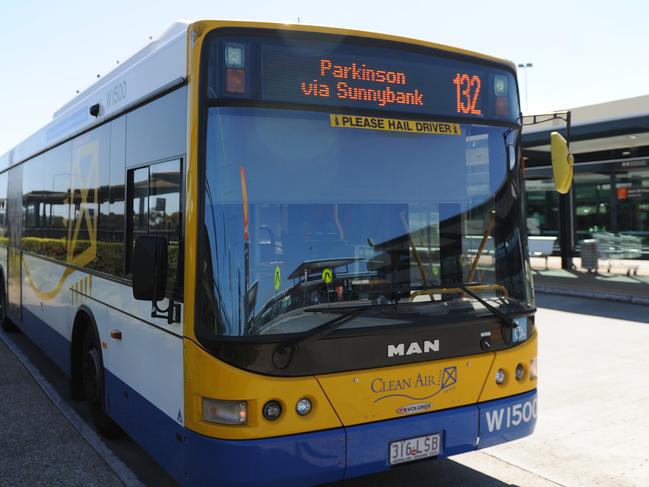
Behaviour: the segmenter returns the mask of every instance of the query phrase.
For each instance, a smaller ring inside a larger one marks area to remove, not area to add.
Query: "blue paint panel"
[[[20,329],[67,375],[70,376],[70,352],[71,342],[26,308],[22,306],[22,320],[17,322]]]
[[[354,477],[373,473],[390,468],[388,458],[389,442],[441,432],[443,439],[443,449],[439,457],[444,457],[475,450],[477,441],[478,410],[477,406],[467,406],[444,411],[428,413],[397,419],[360,425],[346,428],[347,436],[347,467],[346,478]]]
[[[480,414],[480,440],[479,449],[518,439],[531,434],[534,430],[537,418],[537,392],[534,390],[530,392],[502,399],[479,404]]]
[[[107,405],[110,416],[176,480],[183,485],[194,486],[214,485],[235,486],[256,485],[297,486],[342,480],[345,464],[345,438],[343,429],[330,430],[282,437],[245,441],[221,440],[204,436],[185,429],[125,383],[106,370]]]
[[[213,485],[234,486],[254,486],[258,485],[283,487],[288,486],[297,487],[337,481],[343,478],[345,466],[345,437],[343,428],[267,439],[239,441],[219,440],[188,432],[188,470],[190,476],[186,485],[197,486]]]
[[[186,431],[183,426],[179,424],[109,371],[105,370],[105,377],[107,410],[112,419],[124,429],[130,437],[152,456],[171,476],[181,483],[184,475],[184,438]]]

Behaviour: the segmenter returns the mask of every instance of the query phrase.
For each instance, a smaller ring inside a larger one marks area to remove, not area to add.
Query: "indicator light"
[[[504,96],[496,96],[495,102],[496,114],[500,116],[504,116],[508,115],[509,111],[509,101],[508,97]]]
[[[272,400],[266,403],[263,408],[263,416],[269,421],[273,421],[279,418],[282,412],[282,406],[278,401]]]
[[[225,64],[227,68],[244,68],[245,57],[244,50],[244,46],[240,44],[236,44],[228,43],[225,47]]]
[[[537,357],[534,358],[530,360],[530,379],[537,379],[538,367]]]
[[[516,368],[515,373],[516,379],[520,381],[521,380],[524,378],[525,373],[525,369],[523,365],[519,363]]]
[[[498,369],[498,370],[496,373],[495,379],[497,384],[501,384],[504,383],[506,376],[506,374],[504,370],[502,369]]]
[[[310,399],[306,398],[302,398],[297,401],[296,406],[296,411],[298,415],[302,416],[306,416],[311,411],[312,407],[312,403]]]
[[[245,72],[243,69],[227,68],[226,71],[226,92],[234,94],[241,94],[245,93]]]
[[[219,400],[207,398],[203,398],[202,402],[203,410],[203,419],[210,422],[224,424],[238,425],[247,423],[247,401],[235,401]]]

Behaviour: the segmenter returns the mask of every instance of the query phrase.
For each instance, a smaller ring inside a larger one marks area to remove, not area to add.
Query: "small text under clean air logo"
[[[396,410],[397,413],[403,415],[407,414],[411,414],[424,411],[432,408],[432,404],[428,403],[416,403],[418,404],[413,404],[401,407]]]

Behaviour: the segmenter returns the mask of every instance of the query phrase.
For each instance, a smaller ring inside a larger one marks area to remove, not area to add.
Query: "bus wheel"
[[[6,295],[4,277],[0,274],[0,326],[4,331],[9,332],[14,332],[19,330],[14,323],[7,317],[7,299]]]
[[[112,438],[120,436],[122,432],[118,425],[107,415],[105,404],[105,377],[99,341],[93,328],[89,327],[84,335],[82,362],[82,378],[84,397],[88,404],[90,414],[94,424],[98,431],[105,437]]]

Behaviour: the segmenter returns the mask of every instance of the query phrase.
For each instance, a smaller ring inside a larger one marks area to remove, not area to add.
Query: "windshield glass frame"
[[[482,292],[489,291],[493,291],[493,298],[499,298],[496,302],[496,306],[502,306],[509,309],[516,309],[516,300],[511,298],[519,297],[518,302],[522,303],[519,307],[519,312],[524,312],[533,306],[533,300],[529,293],[521,295],[521,293],[511,293],[512,289],[510,284],[503,285],[499,281],[503,282],[512,277],[513,272],[500,269],[500,278],[493,277],[490,279],[479,278],[477,274],[475,280],[467,277],[467,272],[468,266],[473,264],[473,259],[481,259],[490,254],[492,259],[497,249],[493,247],[492,238],[491,233],[497,232],[502,229],[506,229],[513,223],[506,214],[500,218],[496,218],[497,211],[508,213],[512,211],[512,208],[517,208],[518,219],[517,228],[515,234],[507,237],[512,241],[506,242],[500,242],[504,244],[500,250],[501,251],[509,246],[521,252],[519,261],[523,267],[528,267],[528,261],[523,249],[524,243],[523,230],[521,218],[521,210],[520,206],[522,203],[520,196],[520,185],[518,189],[514,189],[517,185],[513,184],[514,179],[520,177],[518,169],[515,167],[509,168],[506,156],[507,148],[503,145],[502,136],[508,133],[509,129],[505,129],[501,127],[486,126],[481,124],[461,124],[463,131],[469,134],[471,128],[476,129],[486,135],[491,134],[491,139],[486,138],[481,139],[482,135],[478,134],[477,138],[478,142],[482,141],[492,140],[491,149],[486,147],[470,149],[474,151],[478,151],[475,156],[466,156],[473,157],[489,159],[489,155],[484,154],[490,150],[493,152],[495,147],[504,146],[498,151],[499,155],[495,157],[491,157],[492,163],[499,167],[500,172],[499,176],[495,178],[490,189],[484,190],[484,202],[477,205],[478,209],[475,211],[475,215],[463,217],[461,235],[465,235],[466,230],[471,232],[461,241],[465,248],[455,249],[464,260],[464,267],[465,271],[461,273],[446,272],[441,268],[437,268],[442,270],[442,278],[436,278],[427,270],[418,283],[414,286],[412,275],[418,273],[417,269],[421,269],[423,262],[426,267],[433,264],[431,261],[431,256],[427,254],[420,241],[422,231],[427,231],[428,226],[420,227],[422,230],[413,229],[412,225],[417,212],[413,212],[412,205],[406,204],[406,207],[396,202],[391,203],[384,205],[382,210],[378,210],[379,213],[383,212],[385,215],[377,213],[376,207],[381,205],[377,203],[370,208],[365,205],[336,203],[335,208],[338,212],[336,216],[339,220],[332,219],[326,223],[332,226],[328,230],[324,229],[324,234],[313,229],[309,230],[305,226],[303,229],[313,242],[322,244],[322,238],[338,237],[335,235],[338,231],[342,231],[343,226],[349,228],[349,221],[345,222],[345,215],[356,215],[355,218],[358,219],[384,218],[385,220],[380,223],[387,225],[388,219],[391,223],[391,231],[399,237],[396,242],[389,238],[387,233],[382,236],[384,237],[376,238],[377,242],[373,242],[373,237],[377,237],[377,233],[367,232],[367,234],[357,235],[354,237],[348,236],[346,240],[352,239],[357,247],[362,243],[366,248],[375,248],[374,256],[380,253],[386,254],[395,251],[400,254],[402,259],[404,252],[410,256],[406,257],[411,262],[406,270],[408,287],[407,292],[417,291],[421,301],[426,296],[430,296],[431,301],[435,295],[435,299],[444,301],[450,299],[451,296],[467,299],[466,293],[462,293],[458,286],[465,285],[478,285],[483,287],[475,288]],[[255,267],[255,259],[259,259],[259,247],[264,243],[260,240],[267,242],[263,245],[270,248],[265,250],[280,254],[283,251],[288,253],[288,242],[285,235],[281,237],[283,231],[288,231],[285,227],[280,228],[274,233],[266,228],[269,238],[259,238],[259,226],[256,221],[259,217],[259,203],[255,197],[268,198],[268,196],[259,195],[265,191],[273,197],[273,195],[280,196],[273,188],[283,188],[281,179],[275,180],[272,172],[264,173],[260,166],[238,167],[233,168],[229,165],[229,177],[223,172],[218,179],[220,184],[228,184],[229,191],[225,191],[225,187],[218,186],[214,188],[205,187],[203,192],[206,196],[205,206],[202,207],[202,211],[207,212],[206,216],[205,225],[213,228],[206,231],[212,241],[218,241],[223,239],[215,236],[221,232],[218,229],[225,225],[224,221],[219,220],[218,224],[214,219],[214,215],[207,209],[211,207],[230,208],[230,219],[234,218],[238,223],[233,228],[234,232],[229,232],[244,235],[244,230],[240,223],[245,219],[249,219],[250,233],[247,250],[242,248],[247,244],[242,242],[238,238],[236,246],[231,242],[226,243],[228,249],[233,249],[236,247],[242,249],[238,254],[234,253],[232,254],[242,256],[242,252],[249,257],[244,266],[240,264],[240,269],[237,274],[230,275],[231,285],[236,289],[248,289],[248,294],[244,291],[239,295],[246,295],[246,301],[242,304],[238,298],[239,316],[238,320],[241,321],[241,313],[243,312],[245,316],[249,316],[245,303],[251,303],[251,294],[259,295],[260,306],[255,313],[256,319],[256,324],[249,326],[247,321],[245,325],[238,325],[236,334],[232,332],[233,328],[230,324],[228,333],[217,333],[218,335],[237,336],[246,336],[269,333],[268,329],[263,333],[260,330],[260,321],[264,321],[268,322],[271,318],[258,320],[269,313],[276,316],[278,313],[274,308],[278,306],[284,310],[280,314],[286,315],[284,319],[288,318],[289,314],[306,326],[307,321],[312,324],[303,330],[299,327],[289,330],[285,330],[280,333],[296,333],[305,331],[309,331],[310,328],[318,326],[331,317],[331,313],[323,313],[320,317],[315,313],[310,313],[308,317],[304,315],[302,308],[309,308],[316,304],[320,304],[325,302],[322,297],[315,301],[312,300],[301,304],[293,299],[298,295],[302,295],[306,289],[317,288],[322,287],[323,273],[328,270],[332,271],[333,287],[340,279],[344,279],[349,276],[354,276],[357,278],[363,278],[362,272],[360,275],[358,269],[359,263],[368,261],[367,257],[360,257],[357,255],[347,255],[347,253],[332,255],[328,257],[323,253],[314,253],[313,258],[301,257],[297,261],[283,265],[275,258],[266,258],[268,269],[264,272],[268,275],[263,279],[258,278],[255,272],[261,269]],[[302,126],[305,131],[310,129],[306,128],[309,124],[317,123],[323,126],[327,119],[326,115],[318,112],[260,108],[254,107],[211,107],[211,112],[214,116],[226,120],[220,122],[220,126],[218,130],[213,127],[211,137],[216,137],[216,131],[222,140],[216,142],[213,140],[209,146],[207,154],[206,161],[211,161],[214,156],[215,144],[222,144],[219,148],[219,152],[235,154],[235,157],[228,157],[239,162],[243,161],[247,157],[254,161],[262,159],[250,145],[246,150],[246,155],[237,154],[237,149],[231,152],[233,146],[244,146],[243,141],[255,145],[257,141],[253,139],[252,135],[255,131],[246,132],[244,129],[239,130],[230,119],[232,117],[242,119],[237,122],[241,128],[245,126],[250,127],[254,126],[254,121],[261,122],[266,115],[270,117],[269,119],[274,127],[281,126],[280,120],[288,121],[296,125],[290,129],[290,132],[296,134],[300,133],[298,126]],[[305,194],[296,196],[297,199],[295,204],[289,204],[288,207],[284,204],[276,205],[270,204],[266,198],[265,203],[265,211],[274,211],[278,216],[273,220],[276,227],[282,218],[286,218],[286,212],[292,213],[294,218],[298,215],[302,214],[302,219],[306,221],[313,218],[317,219],[323,211],[329,212],[333,207],[331,202],[318,203],[316,198],[307,204],[302,203],[308,196],[308,190]],[[363,305],[397,304],[404,301],[404,297],[403,290],[398,289],[402,281],[395,281],[391,290],[396,297],[391,297],[389,293],[382,292],[380,297],[367,297],[367,301],[351,303],[358,306]],[[275,289],[276,296],[272,299],[268,299],[268,287],[273,278],[269,273],[274,266],[277,270],[281,265],[281,270],[279,279],[282,284]],[[345,131],[350,141],[362,140],[361,132],[365,135],[372,135],[380,132],[374,132],[371,134],[367,134],[363,131],[354,132],[350,131]],[[243,215],[243,206],[241,196],[242,188],[241,184],[245,184],[246,188],[246,210],[248,214],[244,219]],[[445,230],[441,230],[442,232],[446,231],[450,235],[458,231],[453,225],[457,228],[458,222],[450,221]],[[450,215],[460,213],[464,215],[465,212],[454,207],[461,208],[457,205],[451,205],[446,210]],[[206,174],[205,181],[215,181],[214,176],[210,175],[214,169],[210,166],[206,168]],[[458,186],[451,186],[448,191],[457,192],[462,188],[464,180],[460,178]],[[308,189],[314,191],[314,195],[324,193],[322,188],[317,189],[314,181]],[[202,253],[204,262],[213,262],[218,256],[217,254],[211,255],[206,260],[204,251]],[[507,203],[502,201],[509,199],[513,199],[507,195],[512,191],[518,191],[517,197]],[[478,255],[478,248],[483,245],[482,240],[485,240],[484,246],[486,250],[482,256]],[[519,135],[514,131],[509,132],[513,144]],[[312,166],[307,166],[306,171],[315,171],[317,163],[312,161]],[[235,195],[233,200],[228,202],[223,198],[227,198],[226,194],[231,193]],[[502,193],[506,196],[498,200],[498,204],[494,198],[497,193]],[[470,140],[473,147],[475,136],[471,135],[466,135],[466,140]],[[441,142],[428,142],[433,144],[438,150],[442,149]],[[221,262],[221,272],[214,272],[214,275],[222,275],[225,262]],[[293,286],[288,285],[284,286],[283,284],[287,280],[293,280]],[[386,175],[381,177],[382,184],[387,184]],[[527,275],[524,268],[515,274]],[[288,194],[288,187],[282,189],[282,195]],[[273,163],[268,159],[264,164],[269,167]],[[255,130],[259,133],[267,133],[269,130]],[[462,178],[464,174],[460,167],[459,177]],[[375,220],[373,228],[377,228],[379,222]],[[507,265],[508,260],[504,258],[502,265]],[[428,288],[435,288],[435,292],[428,292]],[[241,140],[236,139],[236,133],[240,134]],[[399,230],[401,220],[405,226]],[[451,177],[447,172],[446,176],[449,182]],[[403,233],[404,228],[411,229],[405,233]],[[255,172],[255,167],[263,172]],[[493,266],[492,275],[497,270]],[[265,188],[259,185],[262,180]],[[375,264],[386,266],[386,261],[381,264]],[[406,210],[409,216],[403,216]],[[434,231],[440,231],[439,228],[433,228]],[[328,297],[332,291],[330,290],[326,294]],[[349,271],[355,267],[356,265],[356,271]],[[412,142],[408,142],[408,146],[412,146]],[[439,219],[435,226],[439,227]],[[407,225],[404,219],[409,219]],[[526,290],[528,283],[524,282]],[[484,297],[489,298],[488,292]],[[349,153],[356,153],[353,149]],[[302,132],[303,137],[307,132]],[[418,137],[426,137],[424,134]],[[469,204],[469,210],[473,207]],[[440,236],[444,239],[444,233]],[[353,323],[345,327],[351,327]],[[479,181],[479,184],[476,188],[483,182]],[[329,130],[336,130],[330,127]],[[269,219],[266,223],[272,222]],[[233,313],[231,306],[230,313]],[[498,208],[499,206],[508,208]],[[279,253],[276,248],[280,248]],[[277,265],[272,263],[277,261]],[[221,290],[225,287],[221,285]],[[320,133],[315,130],[314,133]],[[284,169],[288,171],[289,167]],[[439,218],[439,212],[436,216]],[[430,249],[430,240],[428,246]],[[414,157],[414,153],[410,157]],[[289,202],[281,200],[285,203]],[[297,309],[298,313],[294,313]],[[429,180],[431,175],[428,175]],[[395,181],[399,178],[394,178]],[[272,225],[267,225],[272,228]],[[330,310],[335,313],[335,310]],[[414,186],[411,191],[415,189]],[[476,201],[483,201],[479,199]],[[232,295],[232,288],[230,291]],[[289,131],[287,127],[286,131]]]
[[[453,117],[452,121],[463,123],[470,123],[487,127],[501,127],[512,134],[511,139],[512,150],[516,159],[507,169],[507,176],[505,186],[511,179],[520,179],[520,172],[517,163],[520,153],[520,126],[512,123],[506,123],[501,121],[487,120],[468,120],[462,117]],[[202,154],[206,153],[207,139],[208,123],[207,121],[209,112],[212,108],[235,105],[239,108],[249,107],[260,108],[267,104],[253,101],[237,103],[209,100],[204,92],[201,102],[204,106],[203,127],[204,139],[202,143],[204,144]],[[526,314],[532,310],[534,305],[534,300],[533,293],[530,291],[525,303],[519,306],[514,300],[508,300],[502,297],[500,299],[500,304],[512,309],[517,313]],[[223,339],[227,340],[238,339],[264,339],[264,337],[228,335],[207,335],[202,331],[198,325],[199,319],[197,319],[196,331],[198,337],[202,336],[211,339]],[[527,269],[522,269],[522,273],[526,275],[529,273],[529,261],[527,255],[527,248],[525,239],[523,233],[518,235],[521,240],[520,244],[522,255],[522,264]],[[307,107],[300,107],[289,104],[273,104],[274,108],[291,111],[303,110]],[[199,206],[200,217],[199,221],[203,221],[205,210],[205,195],[206,191],[201,190],[201,203]],[[332,107],[309,106],[307,112],[332,112]],[[384,112],[380,114],[389,117],[401,118],[405,116],[416,119],[417,117],[410,114],[406,115],[395,112]],[[274,340],[291,335],[299,334],[302,332],[298,331],[279,335],[265,335],[266,340]],[[473,315],[486,315],[486,309],[478,304],[474,309]],[[362,114],[366,115],[373,114],[372,110],[352,110],[356,114]],[[341,327],[347,330],[358,329],[353,321],[348,325]],[[478,60],[482,64],[493,64],[500,68],[506,69],[506,66],[494,63],[485,62],[484,60]],[[201,164],[205,166],[207,157],[204,155],[201,159]],[[203,253],[199,248],[199,261],[203,261]],[[205,231],[202,227],[198,229],[199,236]],[[428,116],[424,117],[418,117],[430,120],[434,117]],[[421,286],[421,292],[425,291],[426,286]],[[201,170],[202,174],[206,174],[204,166]],[[447,119],[449,117],[437,117],[441,120]],[[520,181],[518,181],[518,188],[520,192]],[[321,322],[326,321],[323,315]],[[198,273],[197,271],[197,280],[200,280]],[[472,63],[477,60],[471,58]],[[458,284],[468,284],[466,283],[458,282]],[[491,299],[488,295],[485,299]],[[460,56],[464,59],[467,56]],[[519,194],[517,199],[521,199]],[[198,297],[196,301],[201,301]],[[332,317],[329,313],[328,318]],[[203,237],[198,239],[201,241]]]

